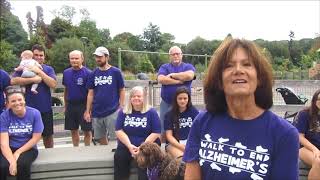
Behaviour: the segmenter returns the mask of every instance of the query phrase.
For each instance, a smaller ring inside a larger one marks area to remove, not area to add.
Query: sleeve
[[[309,121],[308,123],[309,117],[308,112],[304,111],[300,111],[297,116],[297,120],[294,123],[295,126],[299,132],[300,133],[306,134],[307,130],[308,132],[309,126]]]
[[[124,84],[124,79],[120,70],[118,72],[118,89],[121,89],[125,87]]]
[[[153,109],[149,112],[153,113],[151,115],[152,124],[151,122],[152,126],[152,133],[161,133],[161,128],[160,119],[158,113],[157,114],[156,110]]]
[[[170,111],[166,113],[164,117],[164,130],[173,130],[173,124],[171,118],[170,114],[171,115]]]
[[[166,66],[166,64],[162,64],[164,65],[161,65],[158,71],[158,76],[161,75],[167,75],[168,74]]]
[[[8,132],[9,123],[8,118],[6,115],[7,115],[7,112],[6,111],[2,113],[0,117],[0,133]]]
[[[187,63],[186,64],[184,71],[187,71],[192,70],[194,73],[196,71],[195,67],[191,64]]]
[[[63,73],[62,81],[62,85],[66,86],[65,81],[65,79],[66,69]]]
[[[6,72],[1,70],[1,85],[2,89],[4,89],[8,86],[10,85],[10,77],[8,73]]]
[[[118,113],[117,119],[115,125],[115,129],[116,131],[119,130],[123,129],[124,126],[125,114],[124,114],[122,109],[120,109]]]
[[[278,148],[276,148],[274,157],[272,157],[272,167],[270,175],[270,179],[283,179],[298,180],[299,172],[298,162],[299,156],[298,158],[299,150],[299,142],[298,133],[296,129],[294,128],[290,128],[290,129],[277,143]]]
[[[183,161],[186,162],[198,161],[199,159],[199,152],[200,144],[201,138],[200,140],[201,132],[201,119],[203,118],[203,114],[198,116],[197,116],[195,120],[192,125],[189,133],[187,142],[183,158]]]
[[[47,70],[46,74],[52,78],[56,80],[56,75],[54,70],[53,67],[49,66],[46,67],[48,67]]]
[[[43,122],[41,116],[40,112],[38,110],[34,109],[34,114],[33,112],[34,116],[33,129],[33,133],[42,133],[44,128]]]
[[[87,89],[93,89],[94,87],[94,75],[95,71],[92,71],[88,76],[86,86]]]

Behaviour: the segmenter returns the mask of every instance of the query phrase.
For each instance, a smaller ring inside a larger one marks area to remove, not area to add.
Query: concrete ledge
[[[31,178],[35,180],[50,179],[48,180],[73,179],[77,179],[82,180],[86,179],[94,180],[103,179],[112,180],[114,171],[113,164],[114,156],[114,152],[111,151],[116,147],[115,143],[110,143],[109,145],[105,146],[74,147],[57,148],[49,149],[43,149],[39,150],[39,155],[35,162],[33,163],[32,168],[32,174]],[[136,173],[136,169],[133,167],[131,178],[129,179],[137,179]]]

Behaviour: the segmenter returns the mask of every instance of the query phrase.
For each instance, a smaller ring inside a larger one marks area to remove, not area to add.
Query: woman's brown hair
[[[272,68],[267,58],[263,55],[261,50],[253,42],[246,40],[242,39],[238,39],[226,38],[214,53],[211,59],[208,69],[207,74],[204,80],[204,93],[206,108],[208,112],[217,113],[227,112],[227,105],[226,101],[223,87],[222,82],[222,73],[228,63],[232,57],[235,51],[239,48],[243,48],[248,55],[249,60],[253,63],[256,69],[258,82],[257,88],[254,94],[255,96],[255,101],[258,106],[263,109],[269,109],[273,104],[272,91],[272,87],[274,82],[272,72]]]

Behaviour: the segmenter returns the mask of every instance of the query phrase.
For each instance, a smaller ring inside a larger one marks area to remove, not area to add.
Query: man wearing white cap
[[[84,114],[84,117],[86,121],[90,122],[92,117],[92,124],[94,132],[94,136],[98,141],[101,145],[107,145],[109,139],[116,139],[114,126],[117,115],[117,110],[123,107],[125,95],[124,82],[121,72],[118,68],[112,66],[108,63],[109,59],[109,52],[106,48],[101,46],[96,49],[94,53],[96,62],[98,66],[89,76],[87,82],[88,93],[86,110]]]

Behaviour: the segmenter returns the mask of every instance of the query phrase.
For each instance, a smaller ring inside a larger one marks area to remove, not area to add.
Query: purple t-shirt
[[[299,144],[298,133],[295,127],[273,113],[267,110],[263,114],[256,118],[251,120],[244,120],[234,119],[226,113],[218,114],[213,114],[206,111],[199,114],[194,121],[190,131],[183,159],[186,162],[190,162],[195,161],[199,162],[201,169],[202,179],[208,180],[215,179],[228,179],[232,180],[245,179],[267,179],[274,180],[283,179],[298,180],[298,156]]]
[[[107,116],[111,114],[117,110],[119,106],[120,91],[119,90],[123,88],[124,88],[124,81],[121,73],[119,69],[113,66],[107,70],[103,71],[102,71],[98,68],[95,69],[89,76],[87,84],[87,88],[89,89],[93,89],[94,91],[94,95],[92,109],[92,117],[97,118],[99,118]]]
[[[195,72],[195,67],[191,64],[182,62],[179,66],[175,66],[171,63],[167,63],[160,66],[158,73],[158,77],[160,75],[165,75],[165,76],[171,73],[176,73],[188,71],[190,70]],[[176,89],[181,86],[186,86],[189,90],[191,93],[191,88],[192,80],[188,81],[186,81],[182,84],[168,85],[162,85],[161,90],[161,97],[166,103],[171,104],[173,100]]]
[[[44,127],[43,124],[40,113],[37,109],[30,107],[26,106],[26,111],[25,116],[21,118],[17,116],[9,109],[3,112],[0,117],[0,133],[8,132],[9,136],[9,146],[15,148],[20,148],[32,138],[33,133],[42,133]],[[37,148],[36,144],[33,148]]]
[[[144,113],[134,111],[130,114],[124,114],[122,110],[119,111],[115,127],[116,131],[122,129],[128,136],[132,145],[138,146],[145,141],[146,138],[152,133],[160,133],[161,131],[160,119],[155,109],[151,108],[151,109]],[[122,142],[118,140],[118,146],[125,147],[126,147]]]
[[[84,67],[83,67],[79,70],[74,70],[73,68],[69,68],[65,70],[64,69],[62,83],[68,90],[67,100],[70,101],[85,101],[87,98],[88,89],[86,87],[87,80],[89,75],[91,72],[88,68]]]
[[[296,128],[298,129],[299,133],[305,134],[305,138],[308,140],[319,149],[320,149],[320,132],[318,131],[319,132],[310,131],[309,125],[309,121],[310,117],[309,113],[307,110],[303,110],[298,113],[296,122],[295,123]],[[320,123],[319,126],[316,128],[320,129]],[[319,122],[320,120],[320,115],[318,120]]]
[[[31,92],[31,88],[32,84],[27,85],[26,88],[26,94],[25,96],[27,105],[34,108],[38,109],[41,113],[47,112],[51,112],[52,111],[52,107],[51,94],[50,87],[45,84],[44,81],[42,81],[40,82],[37,88],[38,93],[36,94],[35,94]],[[54,69],[50,66],[43,64],[42,65],[43,71],[49,76],[54,79],[56,80],[56,75]],[[20,77],[22,73],[22,71],[18,71],[20,72],[15,72],[13,75],[13,77]]]
[[[192,106],[192,107],[185,111],[179,114],[179,140],[186,140],[188,137],[189,132],[193,122],[195,118],[198,114],[199,112],[196,108]],[[170,111],[166,113],[164,121],[164,129],[167,130],[173,130],[173,122],[171,116],[172,118],[172,111]]]
[[[0,114],[1,114],[3,110],[5,105],[4,92],[5,88],[10,85],[10,78],[8,74],[8,73],[1,69],[0,70]]]

